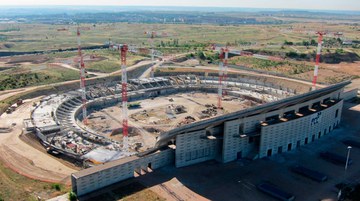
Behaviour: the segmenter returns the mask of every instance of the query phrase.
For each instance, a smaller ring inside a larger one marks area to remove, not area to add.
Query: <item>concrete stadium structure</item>
[[[110,150],[105,154],[109,157],[101,162],[107,162],[115,159],[124,157],[121,152],[121,148],[122,142],[111,140],[85,126],[81,122],[82,118],[81,99],[79,91],[72,91],[62,94],[55,94],[45,97],[35,108],[32,113],[30,120],[26,120],[28,130],[35,129],[37,137],[43,142],[50,152],[61,153],[69,156],[78,160],[83,160],[85,155],[99,148],[104,148]],[[174,76],[170,77],[158,77],[151,79],[130,79],[128,96],[130,101],[135,101],[157,96],[172,94],[183,92],[201,91],[203,92],[216,93],[217,87],[217,77],[185,76]],[[236,97],[242,97],[260,103],[273,101],[294,95],[294,90],[276,85],[247,78],[230,78],[227,83],[229,94]],[[91,116],[92,111],[113,106],[121,102],[121,92],[118,83],[112,83],[105,85],[94,85],[88,86],[87,93],[88,102],[87,107]]]
[[[245,83],[238,79],[229,79],[229,93],[244,95],[235,92],[241,88],[254,89],[261,87],[263,91],[272,96],[265,104],[251,108],[204,120],[179,127],[163,133],[158,137],[156,145],[147,151],[89,168],[72,174],[72,187],[74,192],[81,196],[115,183],[134,177],[134,174],[144,174],[149,171],[168,165],[174,165],[179,168],[209,160],[214,160],[225,163],[242,158],[248,158],[252,159],[261,158],[292,150],[312,142],[326,135],[336,128],[340,122],[343,103],[343,88],[351,82],[345,82],[302,94],[294,95],[294,91],[290,89],[284,89],[280,87],[270,86],[266,83],[249,82]],[[174,78],[157,78],[157,80],[131,80],[135,87],[133,93],[129,93],[131,98],[135,100],[152,96],[173,93],[180,91],[201,90],[209,92],[216,92],[216,79],[201,78],[202,82],[198,82],[198,78],[182,79],[182,83],[175,81],[169,81]],[[75,118],[80,116],[80,104],[71,109],[73,110],[65,123],[71,121],[76,122]],[[99,106],[100,102],[95,100],[89,102],[89,106]],[[115,96],[111,98],[101,99],[110,102],[116,100]],[[249,93],[246,97],[257,99]]]

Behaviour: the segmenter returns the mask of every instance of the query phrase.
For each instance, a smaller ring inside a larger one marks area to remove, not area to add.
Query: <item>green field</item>
[[[90,62],[85,64],[87,70],[93,72],[110,73],[121,69],[121,63],[119,53],[120,52],[116,51],[104,49],[105,50],[101,50],[85,51],[85,54],[93,54],[99,57],[103,57],[105,59],[103,60],[94,62]],[[135,63],[144,59],[146,59],[146,57],[129,53],[127,56],[127,66],[130,66],[135,64]]]
[[[305,41],[316,40],[317,36],[314,32],[319,29],[320,23],[298,23],[283,25],[228,25],[224,26],[214,25],[196,25],[174,24],[138,24],[116,23],[105,23],[94,26],[91,24],[83,24],[82,27],[90,27],[90,30],[83,31],[81,38],[83,46],[94,45],[102,45],[110,40],[116,43],[125,43],[137,45],[139,47],[150,47],[149,36],[145,35],[143,31],[157,31],[160,33],[167,33],[167,36],[160,34],[154,40],[155,46],[162,46],[170,47],[175,46],[181,49],[185,49],[196,46],[200,44],[227,44],[240,49],[262,49],[267,48],[279,50],[284,41],[290,41],[296,44]],[[28,24],[0,24],[0,30],[5,30],[11,28],[17,28],[10,31],[1,33],[3,38],[0,42],[0,51],[27,51],[52,49],[56,50],[77,47],[76,38],[76,27],[68,25]],[[348,40],[359,40],[359,35],[357,30],[351,25],[326,25],[321,28],[331,32],[344,32],[344,37]],[[315,46],[308,49],[302,47],[296,47],[301,52],[305,52],[315,50]],[[68,31],[58,31],[56,30],[67,27]],[[330,35],[324,38],[331,38]],[[292,50],[290,47],[285,50]]]
[[[232,64],[237,65],[244,66],[255,69],[269,71],[281,73],[287,75],[299,74],[313,70],[313,67],[308,65],[304,63],[292,61],[274,61],[266,60],[250,57],[235,57],[230,59],[229,63]]]
[[[1,186],[0,191],[0,200],[9,201],[16,201],[20,200],[29,201],[34,201],[38,200],[37,195],[43,199],[48,199],[55,196],[61,195],[69,191],[70,189],[69,187],[64,185],[58,184],[53,184],[30,179],[14,172],[6,167],[0,162],[0,182]]]
[[[79,72],[74,70],[57,67],[50,67],[45,64],[44,65],[16,67],[9,70],[4,71],[0,71],[0,90],[14,89],[23,87],[39,85],[54,83],[71,80],[79,79]]]

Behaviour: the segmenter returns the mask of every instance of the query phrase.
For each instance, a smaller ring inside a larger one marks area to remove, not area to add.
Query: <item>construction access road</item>
[[[23,105],[19,106],[13,113],[9,114],[4,113],[0,117],[0,127],[12,127],[12,131],[8,133],[0,133],[0,158],[6,166],[18,173],[33,179],[50,182],[65,183],[70,184],[70,174],[78,170],[76,170],[69,167],[60,162],[50,155],[34,148],[20,139],[20,135],[24,134],[23,125],[23,119],[29,118],[33,103],[40,100],[40,97],[30,100],[26,100]]]

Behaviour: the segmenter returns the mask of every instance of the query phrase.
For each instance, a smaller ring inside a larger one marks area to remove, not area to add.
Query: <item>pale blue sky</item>
[[[142,5],[157,6],[193,6],[216,7],[237,7],[260,8],[283,8],[306,9],[313,9],[336,10],[360,10],[360,0],[175,0],[177,1],[171,0],[0,0],[0,5],[104,5],[102,6],[110,5],[125,6],[134,5],[138,6]]]

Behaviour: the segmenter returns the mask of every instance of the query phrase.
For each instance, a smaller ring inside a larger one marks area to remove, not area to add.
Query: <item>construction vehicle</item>
[[[136,102],[134,103],[129,103],[128,105],[128,109],[136,109],[141,107],[141,102]]]

